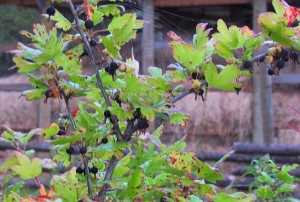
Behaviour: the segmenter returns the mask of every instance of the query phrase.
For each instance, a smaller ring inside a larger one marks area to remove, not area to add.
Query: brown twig
[[[79,18],[73,4],[71,0],[69,0],[68,3],[70,7],[72,13],[75,19],[76,24],[79,32],[85,45],[85,47],[91,60],[92,65],[95,71],[95,73],[97,81],[97,85],[100,89],[105,101],[107,105],[107,106],[111,106],[111,104],[108,96],[106,92],[100,76],[99,71],[96,60],[91,47],[89,43],[88,39],[86,35],[81,27]],[[113,126],[116,132],[117,137],[118,141],[123,142],[124,142],[124,137],[123,139],[122,133],[117,122],[117,118],[114,116],[112,116]]]
[[[73,130],[76,130],[76,124],[71,112],[71,110],[69,102],[69,97],[65,94],[66,93],[62,91],[62,93],[67,109],[68,117],[71,122],[71,123]],[[91,198],[92,192],[91,183],[90,178],[88,166],[88,160],[84,154],[81,156],[83,157],[83,161],[85,168],[85,172],[87,180],[88,193]]]
[[[69,0],[68,3],[70,7],[72,13],[75,19],[76,24],[79,32],[85,45],[85,47],[91,60],[92,65],[95,71],[96,78],[97,80],[97,85],[100,89],[105,101],[107,106],[111,106],[111,104],[108,96],[106,92],[100,76],[99,71],[96,60],[86,35],[81,27],[79,18],[73,4],[71,0]],[[106,172],[105,179],[103,180],[110,180],[112,176],[114,170],[118,162],[115,156],[112,156],[108,168]],[[125,142],[121,131],[118,122],[117,117],[113,115],[111,118],[113,123],[113,127],[116,132],[118,142]],[[100,201],[104,201],[104,198],[109,184],[105,184],[100,191],[98,195],[100,197]],[[85,165],[86,169],[88,172],[87,165]],[[83,161],[86,162],[86,160]]]

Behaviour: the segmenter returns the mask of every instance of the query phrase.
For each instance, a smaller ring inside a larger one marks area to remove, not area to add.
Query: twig
[[[269,53],[265,52],[263,53],[262,53],[254,57],[253,56],[252,62],[257,62],[268,55],[268,54]]]
[[[76,124],[71,112],[70,104],[69,103],[69,99],[64,92],[62,92],[66,107],[67,107],[68,117],[71,122],[71,123],[73,130],[76,130]]]
[[[97,85],[100,89],[105,101],[107,106],[111,106],[111,104],[108,96],[103,85],[99,72],[97,65],[96,60],[86,35],[84,32],[81,27],[79,18],[73,4],[71,0],[69,0],[68,3],[70,7],[72,13],[75,19],[78,30],[81,36],[84,43],[89,56],[90,56],[92,65],[94,68],[97,81]],[[113,172],[118,162],[115,156],[112,156],[108,168],[106,172],[105,181],[111,179]],[[116,132],[118,142],[125,142],[121,131],[118,122],[117,117],[113,115],[111,118],[113,123],[113,127]],[[104,199],[108,186],[109,185],[105,184],[100,191],[98,195],[102,200],[99,201],[104,201]],[[88,165],[85,165],[86,171],[88,171],[87,166]]]
[[[62,93],[67,109],[68,113],[68,117],[71,122],[71,123],[73,130],[76,130],[76,124],[71,112],[71,110],[69,102],[69,97],[65,94],[64,90]],[[85,168],[85,172],[87,180],[88,193],[90,197],[92,194],[91,183],[90,178],[88,166],[88,161],[85,155],[83,153],[82,155]]]
[[[105,177],[105,181],[107,180],[111,180],[112,178],[113,173],[117,165],[118,161],[118,160],[115,156],[111,156],[113,157],[110,159],[109,165],[107,169]],[[105,183],[98,194],[99,198],[99,201],[101,202],[105,201],[105,197],[107,190],[109,187],[110,186],[106,183]]]
[[[93,67],[94,68],[97,81],[97,85],[100,89],[105,101],[107,105],[107,106],[111,106],[111,104],[108,96],[106,92],[100,76],[96,60],[91,47],[88,40],[86,35],[81,27],[79,18],[72,2],[72,0],[69,0],[68,3],[70,7],[72,13],[75,19],[76,24],[79,32],[85,45],[87,51],[90,58],[91,58],[91,62]],[[124,142],[124,137],[123,139],[122,133],[117,122],[117,117],[113,116],[112,115],[113,126],[116,132],[117,137],[118,141],[123,142]]]
[[[171,98],[171,103],[174,103],[180,100],[193,92],[194,92],[193,89],[188,89],[184,91],[172,99]]]

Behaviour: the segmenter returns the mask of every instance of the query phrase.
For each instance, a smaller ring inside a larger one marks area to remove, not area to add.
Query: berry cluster
[[[116,75],[116,71],[119,67],[117,63],[116,62],[112,62],[107,66],[105,67],[105,71],[110,74],[113,78],[114,79]]]
[[[271,64],[268,68],[268,75],[270,75],[271,76],[276,74],[275,70],[277,69],[277,74],[279,74],[280,70],[284,68],[285,67],[285,63],[289,61],[290,60],[294,62],[295,64],[295,62],[299,63],[298,59],[298,55],[296,51],[291,49],[290,54],[288,50],[281,48],[283,47],[278,47],[274,49],[270,49],[268,52],[268,54],[265,59]]]
[[[133,119],[134,122],[136,120],[135,128],[140,131],[145,132],[145,130],[149,127],[149,123],[147,119],[142,115],[141,110],[140,108],[137,108],[133,114],[134,118]]]
[[[81,165],[76,168],[76,173],[81,174],[82,174],[86,175],[85,168],[81,168],[83,167]],[[94,174],[95,176],[98,172],[98,168],[94,166],[93,167],[89,168],[91,167],[88,168],[90,173]]]

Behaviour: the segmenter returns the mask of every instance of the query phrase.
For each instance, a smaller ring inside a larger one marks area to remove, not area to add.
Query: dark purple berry
[[[90,43],[91,46],[96,46],[97,44],[97,40],[95,39],[91,39],[89,43]]]
[[[121,100],[118,94],[115,98],[115,101],[120,105],[118,106],[122,107],[121,102]]]
[[[285,64],[282,60],[278,60],[276,63],[276,67],[279,69],[283,69],[285,65]]]
[[[57,134],[58,135],[65,135],[66,133],[66,127],[62,125],[59,125],[59,130]]]
[[[56,10],[55,9],[55,8],[51,6],[52,7],[48,7],[46,12],[48,12],[46,13],[50,16],[53,16],[54,15]]]
[[[133,114],[134,118],[135,119],[136,119],[140,118],[142,114],[141,113],[141,109],[139,108],[137,108]]]
[[[287,57],[288,55],[288,51],[284,49],[280,52],[281,57],[284,58],[282,57]]]
[[[110,65],[109,65],[111,70],[115,71],[120,67],[116,64],[118,63],[112,62],[111,61]]]
[[[289,57],[287,56],[283,57],[282,56],[282,61],[287,62],[289,61]]]
[[[149,126],[149,124],[147,120],[143,118],[142,118],[138,120],[137,125],[137,129],[139,130],[143,130],[148,128]]]
[[[86,29],[92,29],[94,26],[94,24],[92,20],[87,20],[86,19],[85,24]]]
[[[111,117],[111,114],[109,110],[105,110],[104,113],[104,115],[105,119]]]
[[[112,68],[111,67],[110,65],[105,67],[105,71],[107,72],[114,78],[115,75],[116,77],[116,70]]]
[[[238,87],[239,88],[236,87],[234,88],[237,94],[239,95],[239,93],[242,88]]]
[[[80,148],[80,152],[81,154],[85,154],[87,152],[87,148],[84,146]]]
[[[201,88],[200,87],[198,94],[198,95],[202,96],[204,94],[204,90]]]
[[[276,60],[280,60],[281,58],[281,54],[279,52],[275,52],[277,53],[272,57]]]
[[[274,70],[272,69],[268,69],[268,75],[272,76],[273,75],[275,74]]]
[[[243,65],[244,69],[250,69],[251,67],[251,62],[247,60],[243,62]]]
[[[70,153],[70,155],[75,153],[75,148],[72,146],[70,146],[66,151],[69,155]]]
[[[97,174],[98,170],[98,168],[94,166],[90,169],[90,171],[91,173],[96,174]]]
[[[198,75],[198,73],[194,72],[191,74],[192,79],[195,80],[197,79]]]
[[[289,57],[293,62],[298,61],[298,55],[296,51],[292,50],[289,55]]]
[[[84,169],[82,168],[80,167],[82,166],[76,168],[76,173],[80,174],[84,173]]]
[[[102,144],[107,144],[108,142],[108,140],[105,136],[101,141]]]

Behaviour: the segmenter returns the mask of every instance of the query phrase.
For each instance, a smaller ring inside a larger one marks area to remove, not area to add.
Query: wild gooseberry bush
[[[261,14],[258,19],[262,32],[256,33],[247,27],[227,26],[223,20],[218,20],[217,29],[211,34],[212,29],[207,29],[205,23],[198,24],[191,44],[185,42],[173,31],[168,32],[173,56],[177,63],[170,65],[164,74],[160,68],[148,67],[148,75],[139,75],[139,63],[135,59],[133,54],[125,59],[119,54],[122,46],[135,38],[138,30],[142,29],[145,22],[114,1],[105,5],[99,4],[100,0],[87,0],[75,9],[71,0],[52,0],[52,3],[66,3],[74,16],[70,22],[54,6],[49,7],[43,17],[53,22],[54,26],[48,30],[44,24],[33,24],[33,32],[23,30],[19,32],[33,42],[29,44],[18,43],[16,50],[9,51],[15,55],[13,59],[20,74],[26,74],[33,89],[22,92],[21,97],[29,101],[43,99],[45,103],[50,99],[63,100],[66,106],[67,112],[60,115],[59,119],[45,129],[34,129],[28,133],[17,132],[8,128],[1,134],[1,140],[11,144],[16,150],[0,167],[0,174],[5,176],[1,188],[1,201],[7,202],[16,201],[70,201],[207,201],[226,202],[239,201],[248,202],[257,200],[257,195],[238,192],[228,194],[218,190],[215,181],[223,179],[217,168],[199,160],[194,153],[183,152],[186,145],[183,139],[167,147],[160,140],[165,123],[183,126],[190,120],[188,116],[173,109],[177,101],[190,94],[205,101],[208,92],[211,88],[239,92],[243,86],[238,79],[243,76],[251,76],[252,63],[257,62],[261,64],[261,68],[268,68],[268,75],[277,75],[288,60],[298,64],[298,52],[300,48],[300,27],[298,22],[300,15],[299,9],[290,6],[282,0],[272,0],[275,11]],[[47,159],[34,158],[34,150],[26,150],[25,146],[35,135],[39,135],[46,142],[51,144],[51,158]],[[44,168],[53,170],[47,189],[41,182],[41,175]],[[32,179],[37,186],[36,192],[28,193],[23,189],[25,181]],[[84,74],[82,59],[88,60],[95,71],[92,75]],[[159,117],[163,122],[158,128],[149,131],[149,124]],[[223,58],[226,64],[217,64],[212,59],[215,54]],[[82,98],[75,108],[71,108],[70,104],[73,98]],[[262,47],[267,47],[266,51],[254,57],[252,53]],[[8,185],[9,180],[16,177],[20,179],[17,183]],[[106,29],[96,29],[100,25]]]

